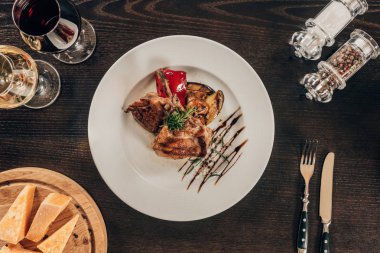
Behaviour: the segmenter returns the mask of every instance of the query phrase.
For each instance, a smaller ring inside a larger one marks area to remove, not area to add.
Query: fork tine
[[[308,140],[308,144],[309,143],[306,155],[305,163],[303,164],[309,164],[311,160],[311,154],[313,146],[313,142],[312,140]]]
[[[312,165],[313,156],[315,147],[315,141],[313,140],[311,140],[311,146],[310,150],[309,155],[308,165]]]
[[[309,149],[308,147],[307,152],[306,159],[307,157],[305,164],[309,164],[310,162],[310,155],[313,148],[313,140],[309,140]]]
[[[314,150],[312,159],[312,163],[310,164],[315,164],[316,156],[317,149],[318,145],[318,140],[314,140],[314,144],[315,142],[314,146]]]
[[[310,147],[307,154],[307,158],[308,158],[306,163],[307,165],[311,165],[313,164],[313,160],[315,147],[315,140],[311,140]]]
[[[308,144],[308,140],[306,140],[304,145],[303,148],[301,159],[300,163],[303,164],[304,164],[305,161],[306,151]]]

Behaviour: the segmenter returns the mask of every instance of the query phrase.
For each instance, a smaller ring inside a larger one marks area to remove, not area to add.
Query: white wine
[[[20,49],[12,46],[0,46],[0,109],[9,109],[18,107],[23,105],[29,101],[34,96],[38,80],[38,73],[36,64],[29,54],[26,53]]]

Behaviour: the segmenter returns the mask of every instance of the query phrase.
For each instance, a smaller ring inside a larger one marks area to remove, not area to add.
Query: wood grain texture
[[[13,169],[0,173],[0,217],[3,217],[23,188],[28,184],[34,184],[36,187],[30,223],[34,217],[40,205],[49,193],[55,192],[73,197],[70,203],[51,225],[47,233],[48,237],[64,225],[76,215],[79,214],[79,219],[72,234],[65,247],[63,253],[107,253],[107,233],[103,218],[96,204],[84,189],[72,180],[63,175],[47,169],[33,168],[28,168],[21,168]],[[40,242],[35,243],[25,239],[21,243],[26,249],[35,250],[37,246]],[[0,247],[7,243],[0,240]]]
[[[65,65],[48,56],[32,52],[32,56],[47,60],[56,66],[62,77],[62,92],[55,104],[47,109],[35,111],[24,108],[0,112],[0,170],[23,166],[35,166],[52,168],[73,178],[93,196],[102,211],[109,233],[109,253],[144,252],[269,252],[284,253],[295,252],[298,220],[303,188],[298,166],[299,156],[305,138],[318,138],[320,142],[316,169],[310,187],[310,224],[309,253],[319,252],[320,223],[318,215],[319,191],[321,168],[324,156],[330,151],[337,153],[334,175],[333,217],[331,251],[349,253],[380,253],[380,216],[377,210],[380,205],[380,132],[379,128],[380,90],[380,59],[371,61],[349,81],[345,90],[337,92],[330,104],[317,104],[305,100],[303,88],[296,83],[304,74],[315,70],[316,63],[295,58],[290,47],[287,43],[293,33],[301,28],[305,20],[317,14],[328,1],[300,0],[191,0],[76,0],[83,16],[91,21],[97,32],[98,44],[95,54],[86,63],[75,66]],[[215,40],[228,46],[246,59],[255,69],[265,84],[272,102],[276,121],[276,136],[272,155],[266,171],[256,186],[245,198],[232,208],[214,217],[199,221],[184,223],[167,222],[151,218],[137,212],[121,202],[108,188],[99,175],[90,154],[87,136],[87,120],[91,99],[99,82],[106,71],[121,55],[141,43],[154,38],[174,34],[186,34],[200,36]],[[349,33],[355,28],[362,28],[380,42],[380,0],[368,0],[369,9],[366,14],[358,17],[338,36],[333,47],[324,49],[322,59],[330,55],[349,38]],[[0,44],[11,44],[31,52],[22,42],[11,20],[12,0],[2,0],[0,4]]]

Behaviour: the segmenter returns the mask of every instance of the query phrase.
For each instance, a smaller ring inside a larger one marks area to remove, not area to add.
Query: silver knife
[[[331,224],[332,206],[332,200],[333,178],[333,173],[335,154],[331,152],[326,156],[323,166],[321,182],[320,193],[320,207],[319,214],[320,212],[321,221],[323,225],[323,229],[321,238],[320,253],[330,253],[330,238],[329,225]]]

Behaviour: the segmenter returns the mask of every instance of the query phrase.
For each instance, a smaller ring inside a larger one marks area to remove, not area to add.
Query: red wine
[[[16,25],[20,30],[24,41],[33,49],[37,51],[55,53],[64,51],[73,45],[78,38],[81,30],[81,18],[79,13],[74,4],[68,0],[16,0],[14,5],[13,12],[14,21]]]
[[[19,1],[18,5],[14,9],[15,18],[15,22],[19,27],[25,34],[30,35],[38,36],[43,35],[49,32],[54,29],[58,22],[60,13],[58,3],[54,0],[28,0],[26,1]]]

